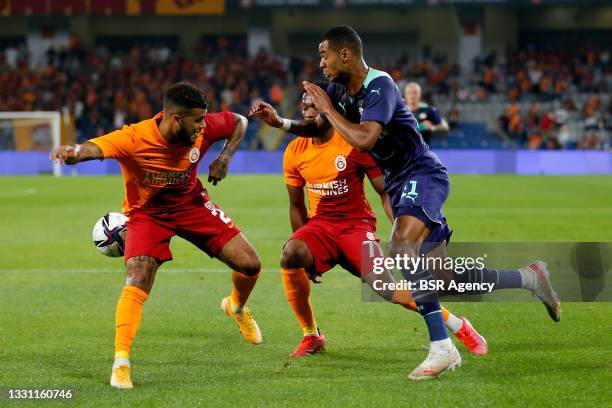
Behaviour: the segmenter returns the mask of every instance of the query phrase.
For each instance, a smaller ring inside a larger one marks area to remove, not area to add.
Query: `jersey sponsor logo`
[[[196,163],[198,160],[200,156],[200,152],[199,149],[194,147],[190,152],[189,155],[189,159],[191,163]]]
[[[173,171],[151,172],[146,172],[143,181],[144,184],[155,185],[171,185],[180,184],[188,180],[192,174],[193,167],[183,171]]]
[[[335,159],[335,166],[338,171],[342,171],[346,169],[347,165],[347,163],[346,159],[344,155],[338,155]]]
[[[349,188],[347,179],[340,180],[334,180],[329,182],[321,183],[306,183],[305,187],[312,193],[315,194],[325,196],[333,196],[342,195],[348,192]]]
[[[375,93],[379,95],[381,95],[380,90],[382,89],[380,88],[376,89],[372,89],[371,92],[371,93]]]

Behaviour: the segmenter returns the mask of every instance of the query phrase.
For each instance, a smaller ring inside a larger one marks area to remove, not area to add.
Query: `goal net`
[[[0,112],[0,151],[28,151],[49,152],[60,145],[62,129],[62,117],[60,112],[50,111],[36,111],[32,112]],[[53,173],[56,177],[61,175],[61,166],[57,163],[53,163]]]

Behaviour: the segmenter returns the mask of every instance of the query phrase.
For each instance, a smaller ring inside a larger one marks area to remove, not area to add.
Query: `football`
[[[93,230],[93,241],[98,251],[107,256],[112,257],[119,257],[124,255],[125,237],[127,230],[126,222],[129,219],[121,213],[114,212],[110,212],[99,219],[95,224]]]

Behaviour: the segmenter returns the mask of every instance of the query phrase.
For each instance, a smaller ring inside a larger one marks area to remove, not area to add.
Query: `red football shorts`
[[[206,201],[204,205],[198,206],[189,206],[181,210],[167,213],[157,213],[134,212],[127,223],[126,247],[124,257],[125,261],[136,256],[150,256],[155,258],[161,263],[173,259],[169,246],[171,238],[176,235],[187,240],[212,257],[216,256],[227,242],[241,232],[235,224],[219,207],[210,201]]]
[[[322,274],[338,264],[355,276],[362,277],[362,268],[362,248],[364,241],[378,241],[375,232],[375,222],[366,220],[330,221],[314,217],[292,235],[289,240],[298,239],[306,243],[312,254],[315,262],[314,270],[315,274]]]

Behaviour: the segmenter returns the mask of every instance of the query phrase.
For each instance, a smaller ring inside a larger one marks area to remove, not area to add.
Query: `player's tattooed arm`
[[[87,141],[85,143],[72,145],[62,145],[50,153],[50,161],[58,160],[62,164],[72,165],[81,162],[97,159],[102,159],[104,158],[102,150],[94,143]]]
[[[380,195],[384,211],[392,225],[394,221],[390,201],[388,194],[384,190],[384,176],[380,176],[375,178],[370,178],[371,183],[376,192]]]
[[[329,129],[329,123],[319,116],[314,119],[291,120],[286,118],[282,118],[270,104],[262,101],[254,104],[249,113],[249,116],[259,118],[269,125],[276,128],[281,128],[291,133],[304,137],[318,137],[324,135]]]
[[[308,218],[305,203],[304,188],[300,186],[296,186],[286,185],[288,190],[290,205],[290,220],[293,232],[297,230],[306,223]]]
[[[227,139],[222,150],[216,159],[211,164],[209,167],[209,174],[208,181],[213,183],[213,185],[225,178],[227,174],[230,161],[244,138],[248,123],[247,119],[244,116],[234,113],[235,123],[234,129]]]

